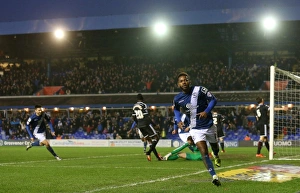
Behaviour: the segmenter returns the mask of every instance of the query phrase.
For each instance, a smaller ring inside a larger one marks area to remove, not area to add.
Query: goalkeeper
[[[186,115],[185,113],[181,113],[181,120],[177,121],[175,117],[174,120],[174,128],[172,134],[176,134],[178,133],[180,138],[185,144],[177,148],[163,157],[163,160],[177,160],[175,159],[181,158],[189,160],[202,160],[202,156],[201,156],[200,152],[194,143],[192,138],[189,133],[189,129],[188,125],[190,124],[190,119]],[[181,152],[184,148],[188,147],[194,153],[189,153]],[[182,121],[186,127],[185,126],[182,130],[178,128],[178,122]]]
[[[193,140],[191,136],[190,135],[187,139],[187,142],[183,145],[177,148],[169,153],[163,157],[163,160],[175,160],[179,158],[182,158],[188,160],[192,160],[201,161],[202,159],[202,158],[201,154],[196,145],[195,145]],[[180,152],[184,149],[188,147],[192,152],[193,153]]]

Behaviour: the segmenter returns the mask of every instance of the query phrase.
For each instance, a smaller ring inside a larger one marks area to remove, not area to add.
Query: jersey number
[[[144,117],[143,112],[140,110],[134,110],[135,114],[137,119],[143,119]]]
[[[213,118],[213,123],[216,125],[218,125],[218,118],[214,117]]]

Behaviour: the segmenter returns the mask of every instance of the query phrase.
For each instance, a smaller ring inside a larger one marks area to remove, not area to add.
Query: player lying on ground
[[[191,136],[190,135],[187,139],[187,142],[183,145],[177,148],[169,153],[163,157],[163,160],[175,160],[179,158],[182,158],[188,160],[192,160],[201,161],[202,159],[201,153],[200,152],[196,145],[194,143]],[[184,149],[188,147],[192,152],[193,153],[180,152]]]

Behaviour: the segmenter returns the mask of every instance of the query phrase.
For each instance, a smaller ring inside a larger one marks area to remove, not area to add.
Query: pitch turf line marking
[[[129,156],[133,156],[142,155],[140,154],[125,154],[121,155],[117,155],[103,156],[90,156],[86,157],[70,158],[66,158],[65,160],[63,157],[61,161],[75,160],[92,159],[102,158],[109,157],[120,157]],[[54,159],[48,160],[44,160],[30,161],[14,162],[4,163],[0,163],[0,166],[4,166],[20,164],[38,163],[47,162],[58,162],[57,160],[53,158]]]
[[[88,191],[84,191],[84,193],[91,193],[100,191],[105,190],[118,189],[120,188],[131,187],[146,184],[154,183],[157,182],[166,181],[178,178],[192,176],[192,175],[196,175],[202,173],[207,172],[207,170],[204,170],[196,172],[187,174],[174,176],[169,177],[159,178],[155,180],[152,180],[140,182],[129,184],[122,185],[118,186],[109,186]],[[224,167],[219,168],[215,168],[216,171],[219,170],[232,168],[237,167],[254,164],[266,162],[270,161],[271,160],[263,160],[259,161],[251,162],[240,164]]]
[[[30,165],[27,164],[31,163],[39,163],[52,162],[56,162],[60,163],[62,161],[52,160],[42,160],[38,161],[34,161],[20,162],[16,162],[4,163],[0,164],[0,168],[2,166],[18,167],[27,168],[42,168],[46,167],[63,168],[107,168],[107,166],[99,166],[101,165],[95,166],[78,166],[54,165],[46,166]],[[182,169],[186,169],[186,167],[184,168],[175,168],[157,167],[123,167],[117,166],[119,167],[112,167],[110,168],[119,169],[124,169],[128,168],[137,169],[148,169],[167,170]],[[125,155],[117,155],[115,156],[94,156],[83,158],[76,158],[62,159],[65,160],[77,160],[93,158],[93,159],[107,157],[112,157],[127,156]],[[133,155],[141,155],[139,154],[130,154]]]
[[[10,167],[14,167],[31,168],[47,168],[51,167],[56,168],[93,168],[102,168],[107,169],[108,167],[106,166],[61,166],[59,165],[47,166],[25,165],[10,165]],[[184,168],[171,168],[153,167],[109,167],[111,169],[129,169],[127,168],[134,169],[150,169],[155,170],[153,169],[160,170],[167,170],[182,169],[187,169],[186,167]]]

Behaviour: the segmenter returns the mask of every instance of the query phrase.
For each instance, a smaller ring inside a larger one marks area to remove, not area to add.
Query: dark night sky
[[[300,20],[300,15],[298,11],[300,7],[300,0],[294,0],[217,0],[210,1],[204,0],[149,0],[145,1],[139,0],[50,0],[46,1],[36,0],[12,0],[1,3],[0,22],[0,35],[9,34],[20,34],[50,32],[56,27],[61,26],[70,31],[111,29],[149,27],[158,19],[162,19],[171,25],[188,25],[207,24],[226,23],[255,22],[260,20],[264,15],[269,14],[276,16],[280,20]]]

